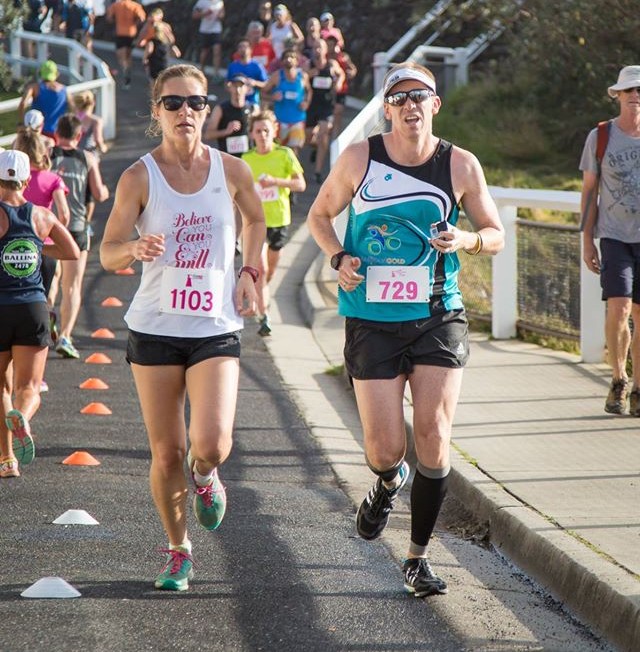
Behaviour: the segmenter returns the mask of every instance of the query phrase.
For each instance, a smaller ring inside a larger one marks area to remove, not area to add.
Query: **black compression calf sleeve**
[[[422,547],[427,545],[434,529],[441,507],[447,492],[449,476],[448,472],[442,477],[426,477],[420,469],[416,469],[411,490],[411,542]],[[434,475],[440,475],[436,469]],[[422,469],[427,472],[430,470]]]

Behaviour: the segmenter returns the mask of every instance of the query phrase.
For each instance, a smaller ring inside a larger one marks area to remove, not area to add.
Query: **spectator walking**
[[[2,257],[0,268],[0,304],[3,318],[0,322],[0,376],[3,380],[3,399],[0,404],[0,479],[20,476],[19,464],[28,465],[36,455],[30,424],[40,405],[40,388],[47,356],[49,340],[49,315],[40,272],[41,259],[43,251],[53,256],[70,259],[79,256],[78,248],[60,221],[46,208],[35,206],[24,198],[23,190],[31,174],[28,156],[23,151],[7,150],[0,153],[0,250]],[[6,387],[6,377],[11,363],[12,387]],[[53,244],[42,244],[47,237],[51,237]]]
[[[141,5],[133,0],[115,0],[108,8],[106,14],[107,21],[115,24],[115,37],[116,55],[123,79],[122,88],[126,90],[130,88],[131,79],[132,53],[133,44],[139,28],[145,22],[146,14]]]
[[[265,85],[268,79],[267,73],[263,65],[254,60],[250,43],[248,39],[244,38],[238,42],[237,47],[238,59],[231,62],[228,67],[227,74],[227,81],[238,76],[242,76],[246,79],[247,91],[246,102],[258,108],[260,104],[260,91]]]
[[[225,8],[223,0],[197,0],[192,13],[193,18],[199,20],[200,61],[201,69],[205,71],[210,56],[212,56],[213,70],[213,78],[216,82],[221,80],[220,74],[222,55],[222,33]]]
[[[251,169],[255,185],[263,207],[267,229],[266,241],[262,249],[260,275],[256,286],[258,291],[259,335],[263,337],[271,334],[271,324],[268,310],[270,301],[268,284],[272,278],[279,262],[281,251],[288,239],[288,231],[291,220],[291,213],[289,197],[291,192],[304,192],[306,184],[302,167],[292,149],[276,144],[277,120],[272,111],[261,111],[251,118],[251,135],[256,146],[242,157]]]
[[[608,88],[608,95],[617,100],[619,111],[618,116],[601,127],[593,129],[587,137],[579,166],[583,174],[582,196],[581,200],[584,262],[589,270],[600,275],[603,299],[606,303],[605,335],[609,362],[612,368],[612,379],[604,409],[610,414],[625,414],[629,411],[632,416],[640,418],[640,187],[628,181],[637,175],[637,161],[640,156],[640,65],[631,65],[621,69],[616,83]],[[628,377],[626,362],[630,351],[632,379]],[[629,326],[629,317],[633,323],[633,334]],[[595,239],[600,239],[598,250]]]
[[[383,80],[384,116],[391,124],[391,131],[351,145],[339,157],[310,210],[308,220],[311,233],[338,272],[338,312],[345,317],[345,364],[353,383],[364,432],[365,461],[378,478],[358,509],[355,525],[360,536],[368,541],[380,537],[399,492],[408,479],[404,407],[405,388],[408,382],[413,397],[414,417],[413,427],[417,466],[411,490],[411,536],[403,569],[404,589],[418,597],[447,592],[447,583],[434,573],[427,559],[427,547],[447,489],[450,466],[450,442],[452,425],[468,353],[468,326],[457,278],[459,269],[458,252],[496,254],[504,246],[504,231],[476,156],[437,137],[433,132],[433,119],[441,105],[432,71],[409,61],[392,67]],[[343,248],[334,230],[333,220],[346,207],[349,211]],[[457,228],[460,204],[475,231],[468,231]]]
[[[313,51],[312,67],[308,72],[313,93],[307,113],[306,130],[307,143],[312,146],[311,159],[314,164],[314,175],[316,183],[321,183],[325,161],[328,153],[331,132],[333,124],[333,115],[336,89],[342,86],[345,76],[343,70],[337,62],[328,58],[328,50],[326,42],[321,39],[316,42]]]
[[[285,47],[291,47],[292,44],[301,45],[304,40],[304,36],[298,25],[294,22],[287,6],[283,4],[277,4],[273,12],[274,18],[273,22],[269,26],[267,32],[267,36],[271,41],[277,60],[281,57]]]
[[[73,343],[72,334],[81,307],[82,295],[82,286],[90,245],[89,223],[87,219],[86,198],[88,188],[96,202],[105,201],[109,196],[108,188],[103,183],[97,159],[91,153],[77,149],[82,135],[82,128],[79,120],[74,114],[66,114],[59,121],[57,132],[58,145],[51,152],[52,169],[56,171],[64,181],[69,190],[67,198],[70,210],[69,232],[81,251],[77,260],[66,260],[62,262],[60,318],[61,317],[60,331],[55,351],[64,358],[79,358],[79,354]]]
[[[59,118],[72,107],[67,87],[58,81],[58,69],[56,63],[51,60],[46,60],[41,65],[39,71],[40,81],[27,84],[19,104],[18,111],[22,121],[28,109],[35,109],[40,111],[44,117],[42,133],[46,136],[55,140],[55,132]]]
[[[137,260],[143,263],[140,285],[125,316],[129,331],[127,355],[135,380],[151,450],[150,482],[153,499],[168,538],[167,560],[155,582],[156,589],[185,591],[193,574],[192,546],[188,536],[186,518],[187,486],[184,470],[185,458],[195,487],[194,510],[198,522],[207,530],[218,529],[226,510],[226,493],[217,471],[230,454],[239,375],[240,335],[244,317],[255,314],[260,251],[265,235],[264,215],[246,164],[201,143],[201,132],[208,109],[206,76],[194,66],[176,65],[164,70],[157,79],[152,94],[152,118],[154,130],[162,135],[161,143],[121,175],[101,246],[101,261],[106,270],[121,270]],[[240,207],[244,224],[243,264],[238,275],[234,269],[234,203]],[[188,433],[185,417],[185,399],[191,406]],[[130,239],[135,228],[140,237]]]
[[[273,73],[264,90],[266,96],[270,91],[273,102],[275,115],[279,125],[278,141],[281,145],[290,147],[297,157],[305,141],[305,127],[307,112],[312,95],[312,90],[307,73],[302,70],[298,64],[298,53],[293,49],[286,49],[281,56],[282,64],[281,69]]]

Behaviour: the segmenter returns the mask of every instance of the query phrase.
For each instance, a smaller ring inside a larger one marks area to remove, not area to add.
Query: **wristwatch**
[[[331,268],[337,271],[339,268],[341,263],[344,256],[349,254],[344,250],[342,250],[332,256],[330,260],[330,264]]]

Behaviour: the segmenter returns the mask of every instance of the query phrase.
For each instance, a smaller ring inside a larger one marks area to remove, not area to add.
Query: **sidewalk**
[[[486,524],[492,544],[569,608],[578,617],[625,651],[640,650],[640,420],[629,417],[612,417],[602,412],[610,374],[608,366],[580,364],[576,357],[516,341],[493,341],[484,335],[472,335],[472,357],[466,372],[454,428],[452,492]],[[287,325],[289,306],[299,300],[304,306],[314,342],[322,352],[326,369],[342,364],[343,320],[336,315],[334,277],[303,226],[297,232],[283,262],[284,272],[272,293],[282,326]],[[305,416],[325,448],[340,479],[349,490],[350,471],[354,463],[361,463],[361,434],[353,412],[353,393],[327,397],[333,407],[347,418],[346,423],[329,423],[319,395],[305,386],[304,378],[291,371],[292,349],[284,338],[274,338],[267,344],[306,412]],[[308,270],[301,285],[297,280],[300,268]],[[358,502],[363,494],[354,489],[353,498]],[[411,421],[411,404],[407,402],[407,416]]]

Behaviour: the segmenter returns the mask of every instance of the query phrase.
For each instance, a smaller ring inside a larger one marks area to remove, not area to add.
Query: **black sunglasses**
[[[415,104],[419,104],[427,100],[431,97],[435,96],[435,93],[430,89],[413,89],[408,91],[402,91],[387,95],[384,99],[385,103],[395,106],[402,106],[406,103],[407,99],[411,99]]]
[[[623,89],[622,92],[625,93],[630,93],[634,91],[637,91],[640,95],[640,87],[633,87],[631,88]]]
[[[171,95],[166,95],[159,98],[157,104],[163,103],[162,104],[166,111],[176,111],[180,109],[186,101],[189,108],[195,111],[201,111],[205,109],[208,103],[208,97],[204,95],[193,95],[189,96]]]

